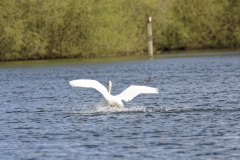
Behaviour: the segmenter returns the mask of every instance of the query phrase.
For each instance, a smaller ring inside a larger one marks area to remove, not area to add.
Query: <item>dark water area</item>
[[[46,62],[42,64],[19,65],[18,62],[0,63],[0,142],[0,159],[240,159],[240,52],[225,52],[208,56],[203,54],[193,55],[183,54],[176,56],[170,54],[166,57],[158,56],[151,60],[143,58],[109,62],[105,61],[81,62],[71,62],[67,60],[63,63]],[[159,94],[143,94],[136,97],[130,102],[124,103],[125,108],[115,108],[107,106],[101,94],[94,89],[80,88],[72,88],[68,82],[75,79],[95,79],[107,87],[107,81],[111,80],[113,84],[112,95],[118,94],[131,85],[143,85],[159,88]],[[152,81],[146,82],[149,75]]]

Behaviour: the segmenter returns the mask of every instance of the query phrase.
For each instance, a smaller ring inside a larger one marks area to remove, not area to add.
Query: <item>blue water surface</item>
[[[240,159],[240,53],[231,54],[222,54],[214,56],[184,56],[146,60],[96,63],[68,63],[53,65],[22,66],[0,66],[0,144],[0,159],[134,159]],[[159,88],[159,94],[143,94],[136,97],[130,102],[124,102],[125,108],[114,108],[107,106],[101,94],[94,89],[78,88],[72,88],[68,82],[75,79],[95,79],[107,87],[107,81],[111,80],[113,84],[112,95],[118,94],[131,85],[143,85]],[[146,82],[149,75],[152,82]]]

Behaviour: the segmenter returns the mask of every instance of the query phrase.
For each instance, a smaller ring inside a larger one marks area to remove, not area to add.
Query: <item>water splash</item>
[[[70,112],[68,113],[81,114],[102,114],[119,113],[136,112],[146,112],[146,107],[142,106],[130,106],[124,107],[118,108],[120,107],[114,107],[107,105],[108,104],[104,101],[102,101],[96,104],[88,104],[90,103],[84,104],[79,104],[74,107],[71,107],[71,110],[67,112]]]

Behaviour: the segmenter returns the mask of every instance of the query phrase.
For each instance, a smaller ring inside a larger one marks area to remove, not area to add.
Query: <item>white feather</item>
[[[110,95],[107,90],[102,84],[95,80],[84,79],[80,79],[78,80],[74,80],[69,82],[69,84],[73,87],[82,87],[89,88],[93,88],[99,91],[105,98],[105,99],[109,99],[108,98]]]
[[[114,106],[123,107],[122,99],[123,100],[127,102],[130,101],[135,97],[140,94],[144,93],[147,94],[149,93],[158,94],[158,90],[159,89],[145,86],[139,86],[133,85],[129,87],[120,94],[115,96],[112,96],[102,84],[95,80],[84,79],[80,79],[78,80],[74,80],[69,82],[70,85],[74,87],[80,87],[93,88],[99,91],[105,98],[109,105]],[[108,89],[111,90],[111,89],[112,88]]]
[[[122,100],[126,101],[126,102],[130,101],[135,97],[140,94],[148,94],[152,93],[154,94],[158,94],[158,90],[159,89],[150,87],[144,86],[139,86],[133,85],[124,90],[121,94],[115,96],[121,99]]]

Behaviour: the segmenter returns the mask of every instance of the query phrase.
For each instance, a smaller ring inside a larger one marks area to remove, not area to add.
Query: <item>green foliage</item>
[[[240,47],[240,18],[239,14],[240,6],[240,1],[232,0],[130,0],[120,0],[116,1],[110,0],[70,0],[72,1],[60,0],[51,1],[43,0],[1,0],[0,5],[0,60],[40,59],[51,58],[97,57],[133,54],[141,53],[147,49],[146,22],[148,16],[152,16],[154,48],[158,50],[173,49],[204,48],[215,48]]]

